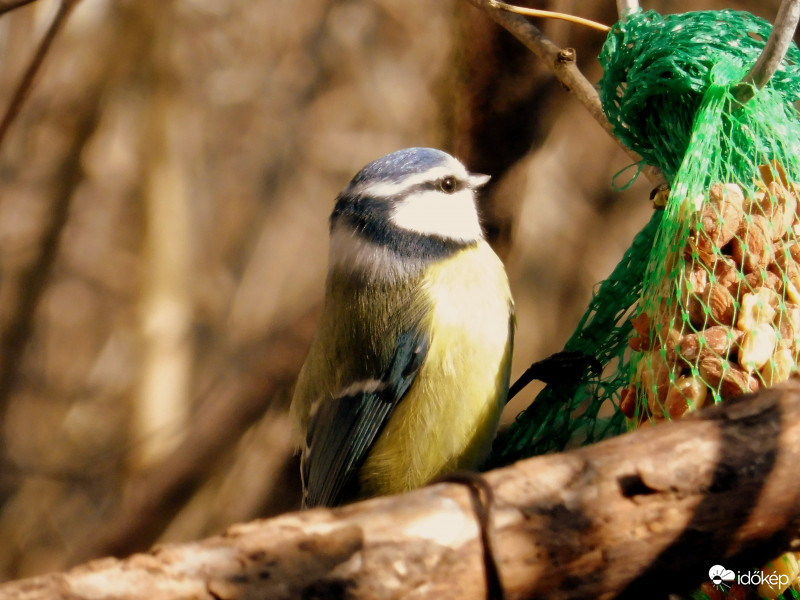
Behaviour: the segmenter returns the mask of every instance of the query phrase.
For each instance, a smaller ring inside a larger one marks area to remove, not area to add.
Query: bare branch
[[[32,87],[33,82],[57,34],[63,26],[72,10],[77,4],[79,0],[63,0],[49,28],[45,34],[12,97],[8,107],[0,123],[0,147],[7,132],[20,110]],[[0,13],[17,8],[23,4],[18,4],[17,6],[5,7],[0,8]]]
[[[743,104],[747,102],[755,95],[756,91],[764,86],[779,67],[791,43],[800,15],[800,0],[783,0],[780,6],[773,29],[759,58],[743,79],[732,91],[736,99]]]
[[[722,564],[731,569],[753,569],[788,547],[800,524],[800,502],[796,466],[800,460],[800,381],[736,399],[674,422],[644,429],[568,453],[532,458],[484,475],[495,497],[491,512],[500,576],[507,598],[648,598],[653,590],[683,591],[708,579],[708,565]],[[43,598],[194,598],[198,597],[251,598],[332,597],[354,599],[401,597],[448,599],[485,598],[486,584],[479,530],[465,486],[445,482],[403,495],[376,499],[333,510],[320,509],[232,527],[225,534],[190,544],[165,546],[125,560],[104,559],[78,567],[69,572],[0,585],[0,597]]]
[[[613,137],[611,125],[605,116],[596,89],[582,74],[576,65],[574,50],[560,48],[550,40],[537,28],[522,16],[497,8],[493,0],[468,0],[471,4],[485,11],[496,22],[505,28],[546,64],[559,80],[584,106],[597,123]],[[666,183],[664,176],[656,167],[646,165],[641,171],[655,185]],[[640,156],[628,149],[614,137],[623,149],[637,163],[642,160]]]
[[[639,5],[638,0],[617,0],[617,5],[618,13],[620,20],[624,19],[630,14],[639,10]]]
[[[100,90],[97,81],[87,86],[85,97],[87,101],[85,106],[73,107],[69,119],[61,118],[61,125],[65,135],[70,135],[71,139],[54,179],[58,184],[42,227],[37,255],[20,274],[19,291],[8,311],[11,316],[0,336],[0,423],[5,420],[13,392],[19,377],[20,367],[33,331],[36,312],[47,287],[53,268],[58,256],[63,234],[68,221],[75,192],[84,179],[84,173],[81,163],[82,152],[96,129],[99,118]],[[0,462],[5,470],[15,471],[14,465],[7,465],[5,442],[0,436]],[[7,492],[0,483],[0,502],[4,500]]]
[[[34,2],[37,0],[17,0],[9,3],[0,5],[0,15],[7,13],[26,5]]]

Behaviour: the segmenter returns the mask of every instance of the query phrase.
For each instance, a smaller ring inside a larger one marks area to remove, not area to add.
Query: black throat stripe
[[[346,223],[360,236],[376,244],[390,249],[402,258],[439,259],[448,257],[463,249],[477,245],[477,241],[459,241],[438,236],[408,231],[393,224],[390,218],[392,200],[384,198],[378,199],[367,196],[356,197],[340,195],[331,217],[331,231],[338,223]]]

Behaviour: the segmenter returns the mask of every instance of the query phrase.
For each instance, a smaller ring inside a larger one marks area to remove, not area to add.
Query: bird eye
[[[451,176],[446,176],[439,181],[439,187],[441,191],[446,193],[451,194],[455,192],[457,188],[457,181],[455,177]]]

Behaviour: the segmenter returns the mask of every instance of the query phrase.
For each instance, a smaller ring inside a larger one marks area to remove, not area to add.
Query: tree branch
[[[800,0],[783,0],[781,4],[771,33],[759,58],[740,83],[732,89],[732,93],[739,102],[743,104],[748,102],[755,95],[756,91],[764,86],[779,67],[792,41],[800,16]]]
[[[0,15],[10,12],[17,9],[21,7],[32,3],[37,0],[16,0],[11,2],[0,4]]]
[[[613,136],[611,126],[604,114],[596,89],[583,75],[577,67],[574,50],[560,48],[550,40],[524,17],[498,8],[492,0],[467,0],[473,5],[485,11],[496,22],[507,30],[543,61],[565,87],[580,101],[597,123],[606,130],[635,162],[641,162],[641,157],[627,148]],[[658,168],[646,164],[641,172],[656,186],[667,182]]]
[[[751,569],[787,549],[800,524],[800,497],[796,467],[800,458],[800,382],[731,400],[676,422],[647,428],[568,453],[532,458],[484,475],[495,496],[492,514],[500,575],[508,598],[643,598],[653,590],[682,591],[708,580],[708,566],[719,563],[730,569]],[[333,510],[320,509],[232,527],[222,535],[191,544],[165,546],[124,560],[108,559],[95,561],[66,572],[0,585],[0,596],[38,598],[193,598],[209,596],[228,599],[260,597],[415,598],[483,598],[485,594],[482,548],[470,498],[464,486],[445,482],[399,496],[375,499]]]
[[[18,278],[18,292],[10,303],[9,318],[5,328],[0,333],[0,423],[5,423],[12,396],[20,377],[20,368],[34,330],[35,318],[59,255],[59,250],[70,213],[76,191],[84,180],[84,173],[81,162],[82,152],[96,130],[100,116],[101,82],[94,81],[86,85],[86,104],[72,106],[68,116],[62,116],[60,124],[62,134],[70,141],[64,149],[62,162],[53,176],[54,185],[52,201],[41,225],[37,254],[20,272]],[[6,501],[16,485],[13,475],[18,467],[9,458],[4,435],[0,437],[0,506]]]
[[[69,15],[79,0],[62,0],[58,10],[51,24],[40,43],[31,61],[22,77],[0,122],[0,147],[5,139],[7,132],[20,110],[32,87],[34,79],[42,65],[47,54],[60,29],[64,26]],[[0,14],[20,7],[25,3],[18,3],[5,7],[0,7]]]
[[[639,5],[638,0],[617,0],[617,8],[620,19],[624,19],[630,14],[639,10],[640,9]]]

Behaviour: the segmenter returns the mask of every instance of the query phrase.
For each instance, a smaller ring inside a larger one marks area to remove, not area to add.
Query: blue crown
[[[433,167],[443,165],[452,159],[447,153],[433,148],[419,148],[415,147],[397,151],[382,157],[368,164],[354,176],[350,183],[351,187],[367,181],[373,182],[384,181],[389,182],[402,180],[407,175],[424,172]]]

